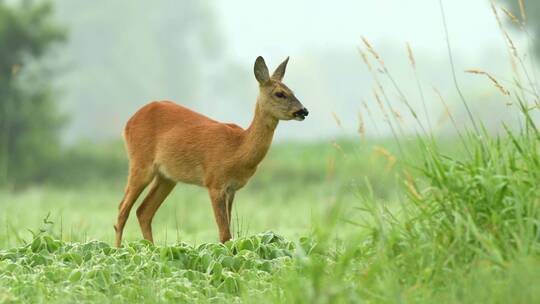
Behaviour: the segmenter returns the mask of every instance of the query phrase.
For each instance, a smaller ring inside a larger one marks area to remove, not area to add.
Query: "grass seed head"
[[[483,75],[487,77],[503,95],[508,96],[510,95],[510,93],[497,79],[487,72],[477,69],[467,69],[469,70],[465,70],[465,72],[478,75]]]
[[[384,105],[377,91],[375,89],[374,91],[374,95],[379,106],[379,107],[381,110],[385,115],[386,117],[386,112],[384,106]]]
[[[345,153],[342,147],[335,141],[334,142],[333,140],[332,145],[336,150],[340,152],[344,155],[345,155]]]
[[[379,146],[375,146],[374,149],[375,154],[382,156],[387,159],[386,170],[386,171],[390,171],[394,166],[397,161],[397,158],[387,150],[384,148]]]
[[[369,71],[373,71],[373,68],[367,57],[366,53],[359,48],[358,47],[358,51],[362,59],[362,60],[367,67]]]
[[[369,53],[371,53],[373,57],[377,60],[382,67],[386,66],[385,65],[383,60],[382,59],[372,46],[370,42],[363,36],[361,38]]]
[[[332,156],[332,157],[328,159],[327,174],[327,180],[332,180],[334,176],[335,168],[335,157]]]
[[[520,23],[517,17],[514,15],[508,10],[505,7],[501,7],[501,9],[511,21],[511,22],[515,24],[519,24]]]
[[[366,140],[365,139],[365,125],[363,116],[361,112],[359,112],[358,115],[359,120],[359,124],[358,131],[361,137],[362,141]]]
[[[520,11],[522,20],[523,20],[523,23],[526,23],[527,21],[527,17],[525,11],[525,6],[523,0],[518,0],[519,4]]]
[[[342,123],[340,119],[336,113],[334,112],[332,112],[332,115],[338,127],[342,129],[343,128]]]
[[[407,50],[408,54],[408,57],[412,67],[415,69],[416,69],[416,63],[414,55],[411,47],[409,43],[406,43]]]
[[[423,198],[416,188],[414,180],[412,176],[409,172],[405,171],[405,174],[406,178],[404,181],[404,183],[408,192],[416,199],[419,200],[423,200]]]

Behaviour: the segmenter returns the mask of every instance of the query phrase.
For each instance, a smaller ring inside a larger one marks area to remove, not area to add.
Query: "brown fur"
[[[296,98],[291,90],[281,83],[289,58],[283,62],[270,77],[263,59],[259,57],[256,61],[254,71],[259,84],[260,91],[256,104],[254,117],[250,126],[245,130],[235,124],[221,123],[169,101],[153,102],[144,106],[133,115],[126,124],[124,135],[129,161],[129,175],[124,197],[120,203],[117,223],[114,227],[116,231],[116,246],[120,246],[124,226],[133,205],[144,188],[151,183],[151,189],[137,211],[137,215],[144,239],[153,242],[151,222],[158,208],[174,187],[177,182],[199,185],[208,189],[219,231],[220,242],[225,242],[231,238],[230,227],[232,206],[235,192],[244,186],[253,175],[270,147],[275,129],[279,120],[295,119],[294,113],[304,108]]]

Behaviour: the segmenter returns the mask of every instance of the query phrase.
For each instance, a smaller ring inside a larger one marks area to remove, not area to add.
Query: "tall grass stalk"
[[[455,88],[465,109],[475,132],[479,134],[479,130],[474,117],[468,103],[463,94],[458,82],[452,48],[451,46],[445,10],[444,8],[443,1],[439,0],[439,4],[441,13],[441,17],[443,25],[445,36],[448,54],[448,56],[450,63],[452,77]]]

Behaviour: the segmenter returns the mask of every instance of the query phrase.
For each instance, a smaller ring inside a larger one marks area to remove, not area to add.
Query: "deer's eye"
[[[275,96],[279,98],[284,98],[287,96],[282,92],[278,92],[274,94],[276,95]]]

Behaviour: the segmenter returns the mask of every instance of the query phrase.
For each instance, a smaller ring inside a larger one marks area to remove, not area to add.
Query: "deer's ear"
[[[289,57],[288,57],[277,67],[272,76],[272,80],[273,79],[280,81],[283,79],[286,69],[289,59]]]
[[[261,85],[267,82],[270,78],[268,69],[264,60],[263,57],[259,56],[256,60],[254,66],[254,71],[255,77],[259,83]]]

